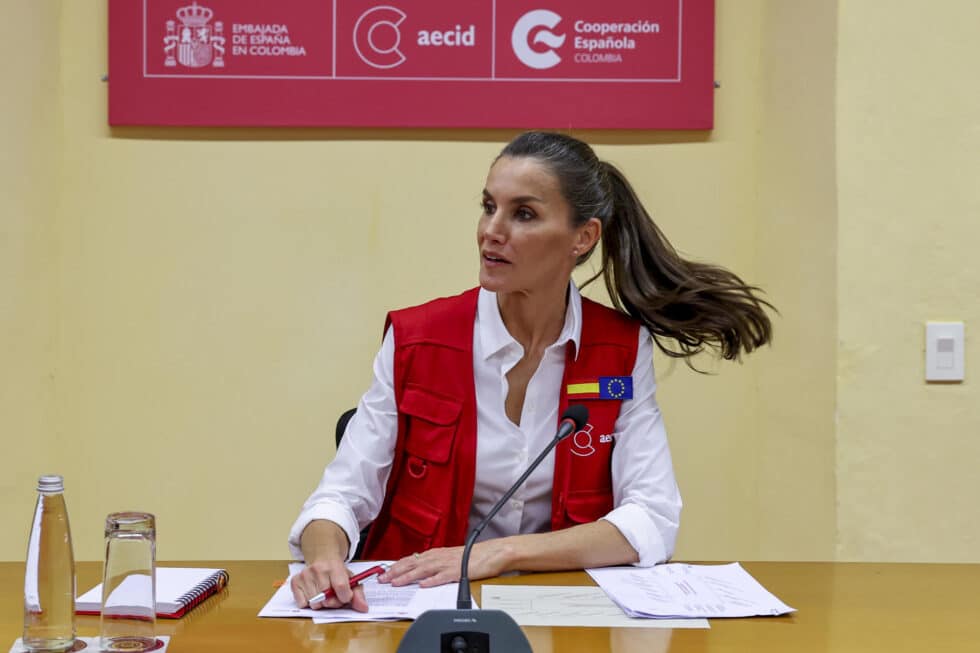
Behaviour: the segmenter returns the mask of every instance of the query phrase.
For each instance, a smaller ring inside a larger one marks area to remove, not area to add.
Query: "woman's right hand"
[[[342,559],[314,561],[301,572],[291,577],[291,587],[297,607],[309,607],[313,609],[348,607],[360,612],[368,612],[368,607],[362,586],[350,588],[350,573]],[[310,598],[314,597],[328,588],[333,588],[334,596],[321,601],[308,602]]]
[[[348,606],[360,612],[367,612],[368,608],[363,589],[359,586],[351,590],[349,579],[351,575],[345,564],[345,559],[350,545],[345,532],[334,522],[326,520],[314,520],[307,525],[302,534],[300,544],[308,566],[291,578],[291,587],[297,607],[309,607],[313,609],[344,607]],[[327,589],[332,587],[334,596],[323,601],[315,601],[311,604],[309,600]]]

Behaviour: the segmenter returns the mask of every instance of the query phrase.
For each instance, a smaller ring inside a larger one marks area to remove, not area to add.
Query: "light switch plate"
[[[965,331],[963,322],[926,322],[926,381],[964,381],[964,359]]]

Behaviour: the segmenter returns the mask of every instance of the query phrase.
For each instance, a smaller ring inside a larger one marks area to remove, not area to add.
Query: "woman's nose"
[[[506,224],[500,211],[498,210],[492,214],[484,216],[483,225],[483,233],[485,237],[496,242],[503,242],[506,238]]]

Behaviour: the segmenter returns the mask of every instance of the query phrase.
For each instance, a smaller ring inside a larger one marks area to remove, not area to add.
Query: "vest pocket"
[[[406,388],[399,402],[398,410],[408,418],[405,448],[410,455],[422,460],[443,464],[449,461],[462,407],[460,401],[439,396],[421,388],[410,384]]]
[[[441,513],[436,509],[416,497],[409,496],[405,494],[399,494],[393,498],[391,506],[391,520],[397,524],[400,531],[400,549],[405,552],[404,555],[409,555],[413,552],[421,552],[431,547],[435,533],[441,520]]]
[[[568,520],[576,524],[589,523],[597,520],[609,513],[612,509],[612,491],[577,491],[569,493],[565,501],[565,510]]]

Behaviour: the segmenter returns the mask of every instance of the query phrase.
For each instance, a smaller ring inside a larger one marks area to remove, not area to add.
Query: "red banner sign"
[[[354,0],[109,0],[109,123],[115,125],[183,125],[707,129],[712,128],[714,0],[708,0]]]

